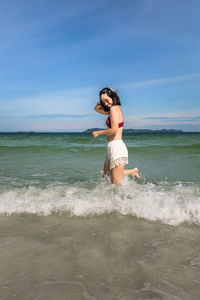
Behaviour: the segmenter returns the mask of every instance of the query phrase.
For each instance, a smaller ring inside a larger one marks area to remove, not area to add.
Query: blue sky
[[[185,131],[200,131],[200,24],[199,20],[200,2],[196,0],[167,0],[114,0],[82,1],[52,0],[0,1],[0,131],[80,131],[93,127],[105,127],[105,117],[94,112],[93,108],[98,100],[99,90],[108,86],[118,91],[122,104],[125,122],[125,128],[173,129],[181,129]]]

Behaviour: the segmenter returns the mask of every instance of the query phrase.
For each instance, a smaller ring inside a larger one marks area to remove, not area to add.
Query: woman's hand
[[[99,132],[97,131],[93,131],[92,133],[92,137],[95,138],[99,136]]]
[[[110,113],[108,111],[104,111],[104,110],[101,104],[101,100],[100,102],[99,100],[94,108],[94,110],[98,113],[105,115],[108,115]]]

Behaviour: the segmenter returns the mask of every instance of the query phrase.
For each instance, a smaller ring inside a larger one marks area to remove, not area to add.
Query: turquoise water
[[[120,187],[110,185],[109,178],[103,179],[101,174],[105,156],[106,140],[103,136],[94,140],[90,135],[57,133],[26,133],[22,134],[2,133],[0,137],[0,252],[2,260],[0,268],[0,299],[76,299],[199,299],[200,257],[199,229],[200,223],[200,133],[156,134],[142,134],[123,136],[129,152],[129,168],[138,167],[143,177],[138,183],[132,176],[125,176]]]
[[[13,186],[26,186],[30,185],[39,186],[44,186],[57,180],[63,183],[75,182],[79,181],[86,182],[89,180],[95,184],[99,177],[102,169],[105,155],[106,140],[102,137],[94,140],[88,135],[78,134],[0,134],[0,153],[1,157],[0,182],[6,185]],[[129,154],[129,168],[137,166],[143,174],[148,182],[166,180],[172,182],[182,181],[185,182],[200,182],[200,174],[199,170],[200,164],[200,134],[188,134],[166,135],[149,135],[125,136],[124,140],[128,148]]]

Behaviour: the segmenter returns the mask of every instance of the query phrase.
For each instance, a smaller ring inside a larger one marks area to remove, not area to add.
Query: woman
[[[112,89],[108,88],[103,88],[99,94],[100,100],[93,109],[98,113],[108,115],[106,122],[108,129],[91,132],[94,139],[100,135],[106,135],[108,140],[106,157],[104,165],[104,175],[111,170],[111,180],[113,184],[120,185],[121,183],[123,174],[128,175],[135,175],[136,179],[140,179],[137,168],[129,170],[125,170],[124,167],[128,162],[128,152],[126,146],[122,140],[123,124],[123,114],[121,109],[121,105],[119,97],[116,92]]]

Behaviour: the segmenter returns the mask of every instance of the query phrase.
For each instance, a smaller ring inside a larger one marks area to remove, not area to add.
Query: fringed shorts
[[[128,164],[128,151],[126,146],[122,140],[121,139],[119,140],[114,140],[107,143],[107,149],[105,162],[110,166],[110,170],[111,169],[120,165],[120,164],[124,164],[124,165]]]

